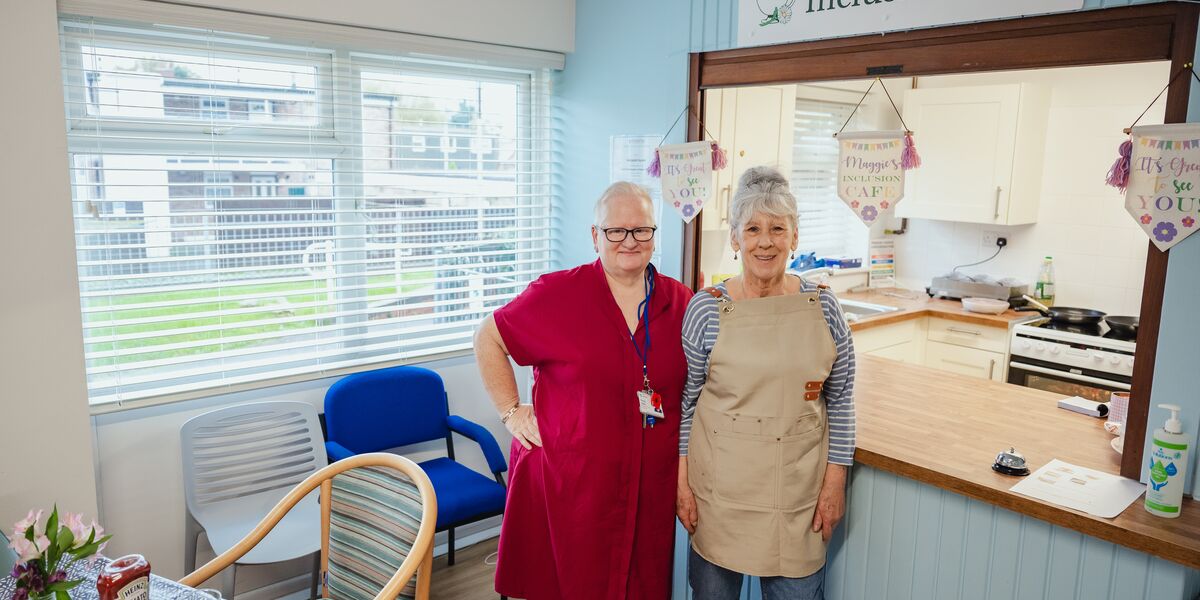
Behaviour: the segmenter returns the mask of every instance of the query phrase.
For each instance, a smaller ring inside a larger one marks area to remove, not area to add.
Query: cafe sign
[[[1186,238],[1200,228],[1200,133],[1200,124],[1180,124],[1140,126],[1132,128],[1125,206],[1127,211],[1160,250],[1165,251]]]
[[[895,206],[903,197],[905,165],[903,157],[905,146],[905,131],[878,131],[874,132],[845,132],[838,135],[839,157],[837,180],[839,198],[846,204],[859,220],[869,227],[879,221],[881,217],[892,212]]]
[[[1078,10],[1084,6],[1084,0],[745,0],[738,0],[738,47],[745,47],[904,30],[968,22],[982,21]]]

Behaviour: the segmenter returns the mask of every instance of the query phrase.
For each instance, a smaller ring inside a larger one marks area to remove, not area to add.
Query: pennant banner
[[[1165,251],[1186,238],[1200,227],[1196,224],[1200,219],[1200,124],[1180,124],[1139,126],[1133,128],[1131,135],[1132,147],[1125,207],[1159,249]]]
[[[840,151],[837,181],[839,197],[865,225],[871,226],[882,216],[894,210],[895,204],[904,197],[904,171],[902,165],[902,154],[904,150],[904,131],[879,131],[875,132],[844,132],[837,136]]]
[[[685,223],[690,222],[708,201],[713,187],[712,142],[701,141],[684,144],[664,145],[658,148],[661,176],[662,195],[664,202],[679,212]]]

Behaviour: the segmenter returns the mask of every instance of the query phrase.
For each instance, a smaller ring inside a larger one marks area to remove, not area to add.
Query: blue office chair
[[[504,513],[506,489],[502,473],[507,470],[505,459],[494,437],[482,426],[448,413],[448,400],[441,377],[433,371],[418,367],[400,366],[349,375],[331,386],[325,397],[325,413],[327,433],[326,449],[330,460],[334,461],[362,453],[376,452],[417,443],[445,439],[448,456],[419,463],[432,482],[438,502],[437,531],[448,531],[448,565],[454,565],[455,527]],[[489,478],[455,461],[452,433],[458,433],[479,444],[494,476]]]

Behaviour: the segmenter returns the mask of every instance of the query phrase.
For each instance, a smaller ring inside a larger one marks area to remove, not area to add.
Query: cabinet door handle
[[[970,363],[943,358],[941,359],[944,363],[957,365],[970,368],[972,369],[976,369],[980,367],[980,365],[974,363]]]
[[[997,186],[995,191],[994,208],[994,219],[998,219],[1000,216],[1000,207],[1001,187]]]
[[[947,330],[949,332],[961,334],[978,336],[981,335],[981,331],[961,329],[956,327],[948,327]]]
[[[723,187],[721,191],[722,199],[718,206],[720,211],[720,224],[730,224],[729,213],[729,200],[731,192],[731,186],[728,185]]]
[[[993,379],[994,372],[996,364],[996,360],[991,358],[990,362],[988,374],[988,379]]]

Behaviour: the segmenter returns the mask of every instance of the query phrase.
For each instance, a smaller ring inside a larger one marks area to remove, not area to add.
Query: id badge
[[[639,409],[642,415],[659,418],[664,418],[661,395],[654,391],[649,389],[645,389],[637,392],[639,404]]]

